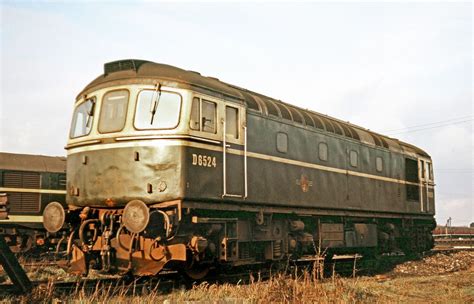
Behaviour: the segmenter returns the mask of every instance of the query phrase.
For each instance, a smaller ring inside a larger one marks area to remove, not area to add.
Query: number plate
[[[196,154],[192,154],[192,165],[196,166],[207,167],[215,167],[217,166],[216,161],[216,157],[209,156],[205,155]]]

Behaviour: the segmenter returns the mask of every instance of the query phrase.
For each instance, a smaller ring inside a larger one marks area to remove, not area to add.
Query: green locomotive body
[[[92,82],[78,95],[67,150],[67,210],[63,213],[57,205],[44,213],[50,220],[48,230],[54,232],[66,225],[71,229],[69,252],[72,256],[71,271],[85,274],[90,265],[106,270],[121,270],[140,275],[156,274],[163,268],[183,268],[191,277],[200,277],[217,265],[245,265],[286,259],[307,260],[313,258],[318,248],[339,252],[388,252],[399,249],[409,252],[420,252],[432,248],[431,231],[434,227],[434,185],[431,156],[419,148],[315,112],[304,110],[271,98],[189,71],[166,65],[137,60],[124,60],[106,64],[102,75]]]

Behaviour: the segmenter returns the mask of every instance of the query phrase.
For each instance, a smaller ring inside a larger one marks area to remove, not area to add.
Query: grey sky
[[[89,82],[101,73],[104,62],[126,58],[139,58],[173,65],[195,71],[256,91],[293,104],[327,114],[381,132],[450,120],[446,123],[426,125],[424,130],[410,129],[393,136],[423,148],[433,156],[435,170],[438,224],[444,224],[450,215],[456,225],[466,225],[474,221],[473,196],[473,108],[472,47],[473,35],[471,3],[315,3],[175,4],[169,3],[99,4],[88,2],[70,4],[60,3],[16,3],[3,0],[1,6],[1,58],[0,151],[25,153],[63,155],[75,96]]]

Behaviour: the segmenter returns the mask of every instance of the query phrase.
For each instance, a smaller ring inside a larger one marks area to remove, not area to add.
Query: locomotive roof
[[[10,153],[0,152],[0,169],[6,170],[27,171],[43,172],[47,172],[66,173],[66,158],[64,157],[39,155],[21,154]]]
[[[158,81],[165,86],[176,87],[190,89],[242,104],[246,104],[249,109],[267,115],[322,129],[334,133],[346,136],[367,143],[399,152],[412,153],[428,156],[426,152],[419,148],[392,138],[376,133],[356,125],[316,112],[307,109],[303,109],[258,93],[223,82],[216,78],[203,76],[197,72],[182,69],[169,65],[142,60],[128,59],[104,64],[104,73],[87,85],[77,97],[77,99],[94,90],[114,85],[137,83],[145,83],[154,84]]]

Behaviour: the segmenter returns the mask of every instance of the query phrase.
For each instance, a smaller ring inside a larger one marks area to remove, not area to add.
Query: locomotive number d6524
[[[196,166],[209,167],[215,167],[217,166],[216,157],[213,157],[205,155],[196,154],[192,154],[192,165]]]

